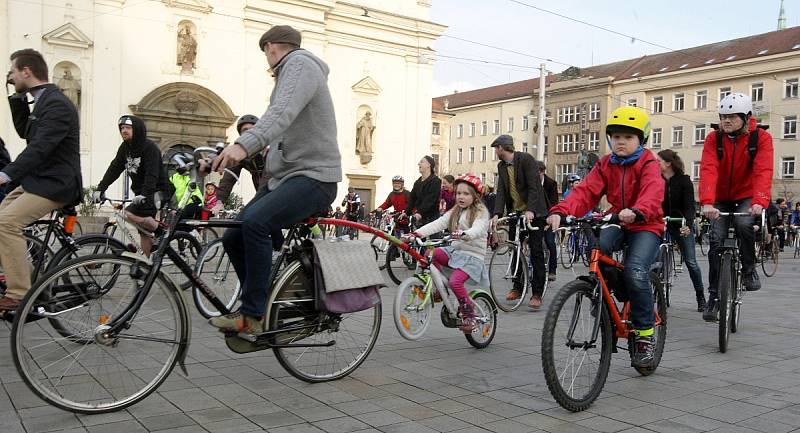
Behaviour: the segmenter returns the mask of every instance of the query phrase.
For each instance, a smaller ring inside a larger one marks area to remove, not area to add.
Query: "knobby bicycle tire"
[[[606,306],[600,309],[600,314],[598,340],[594,343],[599,349],[597,353],[599,366],[594,370],[594,374],[588,372],[586,379],[591,381],[586,392],[578,396],[574,395],[574,386],[579,374],[566,381],[564,375],[584,365],[584,361],[589,355],[586,351],[587,346],[570,348],[564,339],[566,335],[556,335],[556,331],[564,331],[559,326],[559,317],[566,315],[567,329],[572,328],[578,331],[582,330],[591,335],[600,301],[591,299],[593,288],[588,282],[579,279],[568,283],[557,292],[552,300],[545,319],[541,341],[542,365],[546,381],[551,394],[561,407],[573,412],[578,412],[587,409],[599,395],[603,388],[609,371],[612,349],[612,329]],[[555,350],[568,350],[565,361],[556,360]],[[577,325],[582,319],[591,323],[590,329]],[[586,342],[579,335],[574,342]],[[568,303],[574,294],[575,300]],[[563,382],[568,382],[566,389]]]
[[[733,286],[735,280],[733,277],[733,259],[731,253],[724,253],[721,258],[718,282],[719,309],[718,330],[718,343],[720,352],[725,353],[728,347],[730,332],[730,325],[732,302],[733,296],[732,294],[735,289]]]

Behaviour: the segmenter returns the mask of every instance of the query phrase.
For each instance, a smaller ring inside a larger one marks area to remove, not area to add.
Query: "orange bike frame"
[[[615,326],[615,333],[617,338],[627,339],[629,334],[633,330],[628,328],[628,320],[630,313],[630,305],[629,301],[624,302],[621,312],[618,308],[616,302],[612,297],[611,292],[605,279],[601,271],[600,264],[615,267],[623,271],[624,266],[615,260],[603,254],[596,246],[592,251],[591,259],[589,269],[590,274],[595,275],[600,283],[602,290],[603,301],[608,307],[607,309]],[[660,326],[661,320],[657,310],[655,312],[655,324]]]

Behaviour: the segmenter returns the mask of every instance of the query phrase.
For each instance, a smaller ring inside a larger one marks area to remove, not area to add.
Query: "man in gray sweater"
[[[244,159],[266,151],[266,172],[270,178],[267,188],[262,188],[237,217],[243,222],[240,229],[228,229],[225,233],[223,243],[242,285],[241,307],[239,312],[211,319],[210,323],[219,329],[257,335],[265,330],[263,321],[271,268],[272,244],[271,232],[298,222],[318,212],[325,211],[334,200],[338,182],[342,179],[340,154],[338,149],[334,109],[327,83],[329,68],[324,62],[309,52],[300,48],[301,34],[290,26],[275,26],[260,38],[259,47],[265,54],[276,81],[268,109],[251,130],[244,131],[234,144],[224,149],[213,163],[212,170],[221,172],[224,168],[236,166]]]

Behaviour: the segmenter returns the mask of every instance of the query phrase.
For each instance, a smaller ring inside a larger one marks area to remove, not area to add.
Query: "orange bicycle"
[[[582,276],[562,287],[552,300],[545,320],[542,338],[542,364],[548,388],[555,399],[563,408],[575,412],[587,409],[599,395],[603,388],[609,371],[612,352],[617,352],[617,339],[627,339],[631,349],[634,335],[629,319],[630,308],[622,277],[623,265],[600,251],[598,241],[592,249],[588,275]],[[651,367],[636,368],[639,373],[646,376],[654,372],[660,362],[664,347],[667,328],[667,309],[663,287],[655,273],[651,271],[650,280],[653,291],[655,316],[655,346],[654,361]],[[608,215],[601,220],[589,218],[576,218],[567,221],[566,226],[591,225],[596,238],[603,228],[620,227],[618,218],[614,215]]]

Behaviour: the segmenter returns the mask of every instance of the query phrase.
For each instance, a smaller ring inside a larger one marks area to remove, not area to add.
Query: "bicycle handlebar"
[[[525,219],[524,214],[518,214],[512,213],[505,217],[499,218],[496,223],[500,223],[513,220],[514,219],[520,220]],[[525,220],[524,225],[525,230],[532,231],[537,231],[541,229],[530,224],[530,220]]]
[[[680,222],[682,227],[686,225],[686,219],[682,217],[664,217],[663,220],[666,224],[673,222]]]

